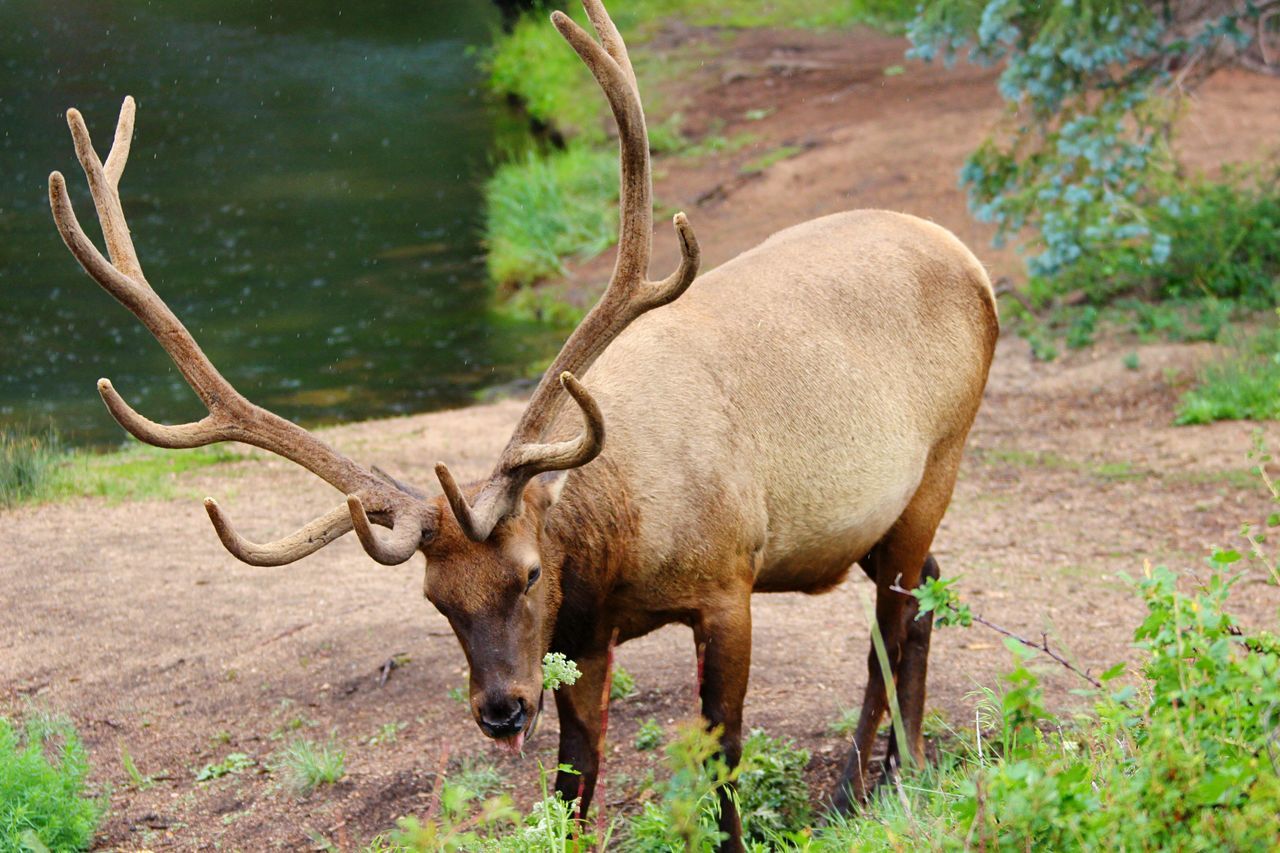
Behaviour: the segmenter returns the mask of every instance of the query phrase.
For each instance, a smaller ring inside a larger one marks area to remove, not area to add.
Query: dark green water
[[[487,42],[499,20],[491,0],[432,0],[338,4],[236,0],[0,0],[0,425],[52,423],[76,444],[110,444],[123,437],[99,400],[93,383],[104,375],[145,415],[167,421],[199,417],[204,411],[149,334],[80,270],[58,238],[47,205],[46,175],[55,168],[67,175],[82,223],[96,237],[96,221],[64,120],[67,106],[79,107],[103,156],[124,94],[138,100],[137,129],[122,187],[124,205],[147,276],[228,378],[249,398],[305,425],[426,410],[464,403],[477,389],[518,376],[530,363],[553,353],[562,333],[500,319],[491,311],[478,238],[480,184],[489,170],[500,113],[484,97],[472,51]]]

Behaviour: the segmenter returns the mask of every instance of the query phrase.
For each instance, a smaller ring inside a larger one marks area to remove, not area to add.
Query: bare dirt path
[[[185,474],[174,500],[113,504],[90,500],[0,512],[0,713],[21,713],[29,705],[70,714],[91,748],[95,781],[112,786],[111,811],[98,841],[103,849],[306,849],[320,836],[347,850],[406,815],[425,812],[436,771],[472,756],[493,760],[525,802],[533,794],[538,762],[554,765],[557,722],[551,712],[522,760],[497,751],[447,692],[464,684],[464,659],[446,624],[421,598],[421,559],[392,570],[373,564],[351,538],[281,570],[238,564],[219,546],[197,499],[216,494],[251,537],[278,536],[334,504],[341,497],[279,459],[247,454],[245,461]],[[964,594],[987,618],[1034,637],[1044,631],[1083,665],[1097,670],[1132,656],[1128,642],[1141,609],[1119,575],[1140,573],[1145,559],[1196,568],[1212,545],[1233,541],[1241,522],[1264,518],[1268,503],[1246,472],[1252,425],[1169,426],[1176,397],[1206,348],[1104,344],[1051,365],[1033,362],[1021,340],[1002,341],[954,502],[935,546],[945,575],[962,574]],[[960,161],[998,112],[988,70],[907,67],[905,74],[885,77],[884,68],[901,63],[902,43],[877,36],[750,33],[739,35],[729,58],[709,58],[687,78],[690,115],[748,124],[761,140],[755,148],[691,167],[668,167],[657,186],[660,200],[689,209],[712,265],[793,221],[852,206],[885,206],[929,215],[958,231],[999,272],[1016,273],[1014,256],[985,252],[987,233],[969,220],[955,178]],[[824,731],[840,710],[860,701],[868,636],[861,602],[869,587],[856,575],[829,595],[758,596],[748,723],[796,739],[815,752],[809,773],[816,797],[828,792],[845,744]],[[460,477],[482,475],[521,411],[518,401],[496,405],[344,427],[326,435],[343,450],[418,483],[431,484],[434,460],[447,459]],[[641,720],[653,717],[665,725],[692,716],[693,649],[687,631],[672,628],[626,645],[618,657],[639,683],[639,693],[613,706],[606,782],[610,809],[636,802],[653,757],[630,746]],[[1192,115],[1199,162],[1256,154],[1280,126],[1277,82],[1226,76],[1207,90]],[[936,633],[929,704],[955,726],[972,720],[975,688],[994,685],[1010,659],[996,636],[976,630]],[[271,767],[281,747],[297,733],[321,742],[331,736],[347,747],[347,778],[306,798],[291,794]],[[1250,625],[1273,620],[1280,593],[1257,576],[1238,588],[1235,610]],[[233,752],[247,753],[257,765],[214,782],[195,783],[196,770]],[[741,164],[782,143],[804,149],[753,178],[739,172]],[[145,775],[163,777],[147,790],[134,790],[120,762],[124,747]],[[1054,705],[1070,707],[1071,677],[1053,670],[1047,676]],[[657,269],[673,261],[670,235],[659,225]],[[664,33],[673,50],[708,33]],[[608,268],[604,258],[578,271],[585,282]],[[380,683],[384,662],[403,653],[405,662]],[[372,743],[388,724],[398,727],[394,743]],[[1121,358],[1135,348],[1140,368],[1127,370]],[[775,110],[756,122],[743,116],[755,108]]]

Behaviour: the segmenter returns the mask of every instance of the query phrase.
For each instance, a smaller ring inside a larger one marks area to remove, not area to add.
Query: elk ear
[[[554,506],[560,498],[570,470],[560,470],[558,471],[548,472],[539,476],[539,480],[544,487],[547,501],[544,512]]]

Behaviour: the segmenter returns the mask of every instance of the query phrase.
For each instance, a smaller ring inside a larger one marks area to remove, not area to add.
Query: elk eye
[[[540,565],[534,566],[529,575],[525,591],[526,593],[530,591],[535,582],[539,579],[541,572],[541,567]]]

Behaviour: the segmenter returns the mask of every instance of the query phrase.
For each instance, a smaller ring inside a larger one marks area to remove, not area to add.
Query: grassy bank
[[[485,236],[490,277],[504,295],[518,292],[546,279],[564,275],[567,259],[593,257],[616,243],[617,164],[606,102],[580,60],[548,22],[544,11],[521,16],[510,32],[499,36],[486,58],[492,92],[523,106],[542,141],[500,163],[485,189]],[[862,23],[899,28],[913,7],[901,2],[873,0],[836,4],[807,0],[771,2],[664,0],[648,4],[635,0],[613,0],[608,9],[627,41],[646,107],[652,152],[659,155],[698,158],[740,147],[749,140],[725,138],[714,132],[696,141],[683,134],[680,106],[664,96],[669,82],[699,58],[694,52],[675,57],[650,53],[647,44],[669,18],[687,25],[727,28],[770,27],[845,28]],[[752,167],[759,171],[795,152],[781,151],[765,154]],[[575,2],[564,6],[585,27],[586,16]]]
[[[0,428],[0,508],[90,496],[118,500],[173,497],[176,478],[188,471],[243,459],[242,453],[227,445],[175,451],[149,447],[133,442],[121,450],[109,453],[97,453],[65,447],[53,429]]]

